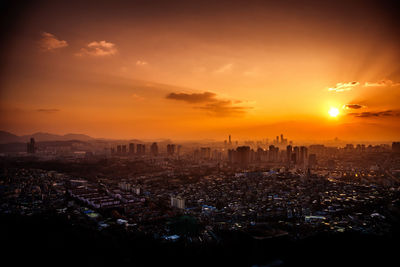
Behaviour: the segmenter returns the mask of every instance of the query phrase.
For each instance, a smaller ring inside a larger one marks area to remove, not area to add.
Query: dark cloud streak
[[[196,108],[207,111],[209,115],[219,117],[231,117],[244,115],[250,107],[236,106],[232,106],[232,101],[228,100],[221,100],[214,103],[209,103],[204,106]]]
[[[346,109],[359,109],[364,107],[363,105],[355,104],[345,104],[344,107]]]
[[[217,101],[216,96],[216,94],[211,92],[206,92],[202,93],[194,93],[190,94],[186,93],[171,93],[166,96],[167,99],[182,101],[189,103],[204,103]]]
[[[182,101],[191,104],[205,104],[202,106],[197,106],[193,108],[206,111],[209,115],[219,117],[228,117],[244,115],[251,107],[239,106],[234,105],[243,102],[239,100],[226,100],[218,99],[216,94],[211,92],[205,92],[203,93],[194,93],[190,94],[186,93],[171,93],[166,96],[166,99]]]
[[[374,118],[391,117],[398,117],[400,116],[400,112],[398,111],[388,110],[384,110],[386,111],[369,112],[351,113],[348,114],[348,115],[360,118]]]
[[[38,109],[35,111],[39,112],[46,113],[55,113],[61,111],[58,109]]]

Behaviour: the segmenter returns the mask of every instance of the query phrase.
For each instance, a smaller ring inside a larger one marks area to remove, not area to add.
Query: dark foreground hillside
[[[348,234],[323,234],[299,241],[291,241],[287,239],[273,239],[261,241],[257,241],[240,232],[223,233],[223,239],[220,243],[197,246],[180,243],[163,243],[146,236],[139,234],[127,233],[121,229],[108,229],[101,232],[84,225],[70,225],[68,221],[55,216],[39,217],[25,217],[10,215],[1,215],[1,221],[0,234],[3,247],[2,253],[2,261],[12,263],[8,266],[396,266],[398,242],[398,233],[394,233],[389,237],[368,236],[354,233]]]

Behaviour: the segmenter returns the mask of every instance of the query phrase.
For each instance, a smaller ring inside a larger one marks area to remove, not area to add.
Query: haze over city
[[[230,133],[241,139],[262,138],[283,132],[295,139],[308,140],[330,140],[336,137],[346,140],[392,141],[399,137],[400,119],[399,25],[391,2],[365,1],[337,1],[330,3],[318,1],[282,1],[276,2],[254,1],[87,1],[70,3],[66,1],[39,1],[35,4],[13,5],[4,18],[2,60],[0,79],[0,124],[2,129],[19,135],[43,132],[59,134],[80,133],[99,138],[125,139],[129,138],[150,139],[154,138],[195,139],[223,139]],[[6,19],[14,15],[18,16],[18,20]]]

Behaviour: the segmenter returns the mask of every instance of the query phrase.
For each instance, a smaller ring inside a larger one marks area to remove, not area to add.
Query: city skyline
[[[332,140],[336,138],[353,141],[395,141],[400,139],[400,115],[399,28],[392,2],[365,1],[322,3],[315,1],[285,1],[281,3],[262,1],[239,2],[181,1],[124,2],[90,1],[72,4],[64,1],[40,1],[33,5],[11,5],[3,24],[10,30],[3,34],[5,38],[0,77],[0,129],[20,135],[42,132],[59,134],[80,133],[99,138],[122,139],[147,139],[171,138],[179,140],[226,139],[229,134],[240,140],[270,138],[281,132],[295,140]]]
[[[398,141],[397,139],[389,140],[361,140],[341,139],[337,137],[330,139],[290,139],[284,138],[282,143],[283,136],[288,137],[281,133],[281,134],[274,136],[265,136],[262,138],[238,138],[232,139],[232,135],[226,135],[225,138],[217,139],[208,138],[200,139],[189,138],[187,139],[177,139],[165,137],[163,138],[145,138],[141,139],[132,137],[130,138],[111,138],[95,137],[84,134],[72,133],[62,134],[58,134],[43,132],[39,132],[23,135],[18,135],[5,131],[0,131],[0,144],[15,143],[23,143],[30,140],[32,138],[36,138],[38,142],[55,141],[73,141],[75,140],[87,142],[99,141],[116,142],[129,142],[148,143],[159,142],[163,143],[168,142],[174,142],[184,144],[198,143],[200,144],[215,143],[236,145],[241,144],[245,144],[250,142],[256,145],[261,143],[264,144],[274,144],[285,145],[290,144],[307,145],[320,144],[329,145],[335,147],[342,147],[348,144],[390,144]]]

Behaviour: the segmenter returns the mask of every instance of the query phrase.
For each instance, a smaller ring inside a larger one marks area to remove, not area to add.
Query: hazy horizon
[[[16,135],[20,137],[25,136],[33,136],[37,134],[44,134],[57,135],[62,137],[69,135],[84,135],[94,139],[95,140],[114,141],[112,142],[125,141],[132,141],[134,140],[142,142],[166,142],[189,143],[222,143],[230,137],[228,135],[221,139],[211,138],[205,138],[197,139],[193,138],[179,139],[171,137],[145,138],[130,137],[128,138],[113,138],[93,136],[83,133],[73,133],[69,132],[65,133],[53,133],[41,131],[37,132]],[[333,139],[292,139],[289,137],[289,141],[292,141],[296,144],[303,144],[307,145],[316,144],[326,144],[324,145],[335,144],[342,145],[347,143],[351,143],[356,144],[356,143],[365,144],[388,144],[399,141],[395,139],[391,140],[359,140],[343,139],[336,137]],[[261,141],[265,142],[268,138],[269,143],[271,143],[275,140],[276,136],[267,136],[264,138],[234,138],[236,137],[231,135],[233,142],[238,141],[240,145],[245,142],[252,141]],[[11,132],[0,130],[0,131],[5,132],[12,134],[16,134]],[[288,136],[283,135],[286,139]],[[43,140],[39,140],[40,143]]]

